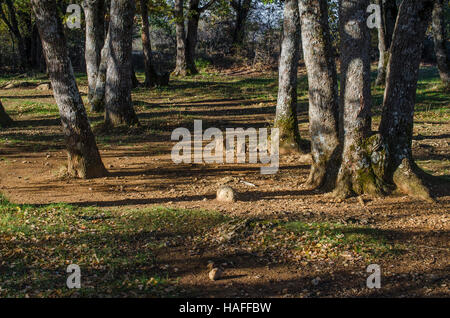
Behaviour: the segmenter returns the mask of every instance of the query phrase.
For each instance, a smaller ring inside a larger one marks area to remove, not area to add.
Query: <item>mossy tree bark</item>
[[[99,67],[101,60],[101,51],[105,41],[105,27],[104,29],[105,4],[104,0],[84,0],[82,4],[85,16],[85,27],[86,31],[85,50],[86,69],[88,80],[88,100],[91,105],[94,96]]]
[[[82,178],[91,178],[104,176],[107,172],[102,162],[88,119],[75,79],[70,59],[69,59],[62,25],[57,14],[56,2],[53,0],[32,0],[32,4],[40,34],[48,71],[54,94],[59,110],[68,153],[68,172],[73,175]]]
[[[335,192],[335,196],[343,198],[356,194],[366,194],[377,195],[382,194],[382,182],[371,164],[371,156],[382,156],[384,152],[380,143],[375,140],[372,146],[370,137],[371,99],[370,76],[370,33],[366,23],[368,18],[366,11],[370,0],[359,1],[349,0],[341,0],[340,6],[341,66],[341,90],[340,103],[341,111],[340,130],[343,141],[341,166],[339,172]]]
[[[286,0],[284,3],[283,38],[281,46],[281,52],[279,66],[279,85],[275,119],[274,126],[280,130],[280,147],[291,150],[306,152],[306,146],[302,145],[298,126],[297,109],[297,77],[299,53],[300,26],[299,15],[298,0]]]
[[[0,128],[3,128],[11,126],[13,124],[13,120],[11,118],[6,112],[0,100]]]
[[[440,77],[444,85],[448,88],[450,88],[450,60],[448,55],[447,44],[446,27],[445,10],[448,5],[448,0],[436,0],[434,6],[432,17],[432,29],[435,47],[438,69],[439,69]]]
[[[135,10],[135,2],[128,0],[111,0],[111,14],[109,26],[109,56],[106,77],[105,104],[105,123],[107,126],[130,125],[140,124],[134,110],[131,96],[132,84],[131,78],[132,66],[132,38],[133,22]]]
[[[404,0],[400,6],[398,22],[394,32],[390,61],[388,67],[386,92],[384,97],[382,118],[380,126],[380,133],[388,148],[390,158],[387,162],[384,178],[387,182],[392,182],[403,192],[412,196],[427,200],[431,200],[429,191],[420,178],[421,172],[414,162],[412,155],[412,143],[414,108],[415,104],[417,83],[424,39],[430,21],[433,8],[434,0]]]
[[[150,35],[149,23],[148,8],[148,3],[147,5],[148,0],[140,0],[140,5],[142,21],[141,40],[142,38],[143,51],[145,67],[145,78],[144,87],[153,87],[157,85],[158,75],[153,65],[152,58],[151,44]]]
[[[336,68],[328,22],[328,6],[326,0],[299,0],[303,51],[308,76],[309,90],[309,126],[311,138],[311,151],[313,161],[309,177],[306,185],[314,188],[323,186],[330,189],[334,188],[338,167],[339,158],[338,105],[338,89]]]

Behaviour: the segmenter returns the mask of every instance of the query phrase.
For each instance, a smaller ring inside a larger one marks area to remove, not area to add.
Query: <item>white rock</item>
[[[217,200],[221,202],[235,202],[236,200],[236,196],[235,192],[231,187],[227,186],[222,186],[218,189],[217,194]]]

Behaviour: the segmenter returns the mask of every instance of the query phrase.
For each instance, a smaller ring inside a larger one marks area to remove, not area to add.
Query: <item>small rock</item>
[[[213,281],[215,281],[221,278],[223,273],[223,271],[219,268],[213,268],[209,273],[209,279]]]
[[[235,202],[236,200],[236,196],[235,192],[231,187],[227,186],[222,186],[218,189],[217,194],[217,200],[221,202]]]

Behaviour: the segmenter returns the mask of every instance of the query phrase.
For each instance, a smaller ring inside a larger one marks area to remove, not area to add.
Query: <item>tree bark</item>
[[[85,52],[86,68],[88,80],[88,100],[92,107],[92,103],[96,87],[96,83],[98,75],[98,72],[101,60],[101,51],[105,41],[104,19],[105,9],[105,5],[104,0],[83,0],[82,5],[84,10],[85,18],[86,37],[85,44]]]
[[[311,151],[313,161],[307,185],[314,188],[323,186],[329,189],[334,189],[339,163],[339,138],[338,115],[339,108],[338,97],[338,87],[335,61],[328,21],[328,6],[326,0],[299,0],[303,53],[308,76],[309,92],[309,126],[311,138]]]
[[[174,14],[175,18],[176,34],[176,47],[177,51],[176,60],[176,67],[172,74],[175,76],[184,76],[188,75],[186,51],[186,42],[184,20],[184,9],[183,11],[184,0],[175,0]]]
[[[108,63],[109,59],[110,37],[110,33],[108,30],[104,45],[101,51],[101,57],[97,75],[95,89],[91,104],[91,110],[94,112],[102,112],[105,108],[105,102],[106,80]]]
[[[375,2],[379,5],[381,12],[381,22],[378,28],[378,48],[379,52],[378,71],[376,80],[375,85],[378,86],[385,83],[386,75],[386,69],[389,55],[388,52],[386,35],[385,22],[385,12],[384,14],[385,9],[383,4],[383,0],[378,0]]]
[[[6,112],[0,100],[0,127],[3,128],[11,126],[13,124],[13,120],[11,118]]]
[[[158,75],[153,65],[152,59],[151,42],[150,37],[149,22],[148,11],[147,0],[140,0],[140,4],[142,21],[141,40],[142,38],[143,51],[145,67],[145,78],[144,87],[152,87],[156,86],[157,82]]]
[[[414,110],[418,77],[424,38],[430,21],[433,8],[434,0],[404,0],[400,6],[398,19],[394,34],[387,74],[387,83],[383,105],[383,111],[380,126],[380,133],[387,146],[389,156],[383,178],[389,183],[393,183],[406,194],[426,200],[431,200],[429,190],[422,182],[420,176],[421,172],[414,162],[412,155],[412,142]]]
[[[199,0],[190,0],[189,5],[188,20],[186,40],[186,60],[188,72],[191,74],[197,74],[198,72],[195,63],[195,51],[197,42],[198,30],[199,21],[201,12],[199,6]]]
[[[371,104],[370,69],[370,33],[366,23],[368,18],[366,11],[370,0],[359,1],[349,0],[341,0],[339,10],[341,46],[341,82],[340,111],[341,118],[340,123],[340,133],[343,139],[342,160],[335,191],[337,197],[345,198],[354,194],[366,194],[377,195],[382,194],[379,178],[370,163],[372,144],[378,140],[369,139],[370,132]],[[381,150],[376,147],[376,151]]]
[[[135,2],[128,0],[111,0],[111,16],[109,26],[109,56],[106,76],[105,105],[105,122],[107,126],[114,126],[123,124],[130,125],[140,124],[133,107],[131,96],[132,84],[131,78],[132,66],[132,32],[135,7]]]
[[[448,0],[436,0],[434,6],[432,17],[432,27],[435,49],[437,61],[437,65],[439,70],[441,80],[446,87],[450,87],[450,61],[446,44],[447,44],[446,29],[445,10],[448,4]]]
[[[252,0],[232,0],[231,5],[235,12],[236,16],[235,20],[235,24],[233,32],[233,36],[232,43],[233,47],[238,47],[243,45],[245,37],[245,27],[248,16],[251,6]]]
[[[299,17],[298,0],[285,0],[284,5],[283,30],[283,36],[279,66],[279,82],[275,121],[273,126],[280,130],[280,147],[304,152],[306,147],[302,147],[298,125],[297,110],[297,77],[299,53],[300,26]]]
[[[43,49],[54,94],[59,110],[68,153],[68,171],[71,175],[83,178],[103,177],[107,172],[102,162],[88,119],[75,79],[71,63],[68,54],[62,25],[57,14],[56,2],[53,0],[32,0],[32,4],[34,11],[42,42]]]

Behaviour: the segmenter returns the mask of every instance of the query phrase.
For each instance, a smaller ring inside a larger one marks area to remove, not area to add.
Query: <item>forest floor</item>
[[[273,175],[261,175],[259,164],[173,164],[171,157],[171,132],[178,127],[187,127],[192,133],[194,119],[203,120],[203,128],[270,127],[273,120],[277,91],[276,74],[250,72],[246,70],[205,73],[186,79],[174,78],[169,87],[154,89],[137,88],[133,92],[133,99],[142,126],[103,131],[101,114],[89,113],[103,160],[110,174],[105,178],[86,180],[68,178],[64,172],[66,157],[56,104],[50,90],[37,90],[36,85],[47,81],[43,77],[23,78],[0,78],[0,88],[12,82],[15,87],[0,89],[0,100],[16,122],[16,127],[0,130],[0,191],[5,197],[0,200],[0,297],[67,296],[212,297],[379,297],[450,296],[450,93],[442,90],[436,68],[425,64],[421,69],[415,117],[413,149],[417,164],[436,178],[431,187],[437,202],[428,204],[397,193],[384,198],[352,198],[344,201],[332,199],[319,192],[305,189],[302,184],[308,176],[310,161],[309,156],[292,153],[280,155],[280,171]],[[307,105],[307,81],[303,70],[299,83],[299,118],[302,137],[308,139]],[[72,263],[80,266],[82,273],[82,289],[73,291],[66,288],[66,267]],[[222,203],[214,200],[218,186],[225,183],[238,192],[238,202]],[[368,264],[381,265],[381,289],[369,289],[366,285]],[[373,131],[379,124],[383,91],[378,88],[373,90],[374,104]],[[208,279],[208,263],[224,268],[223,278],[214,282]],[[86,77],[78,76],[78,82],[86,102]]]

